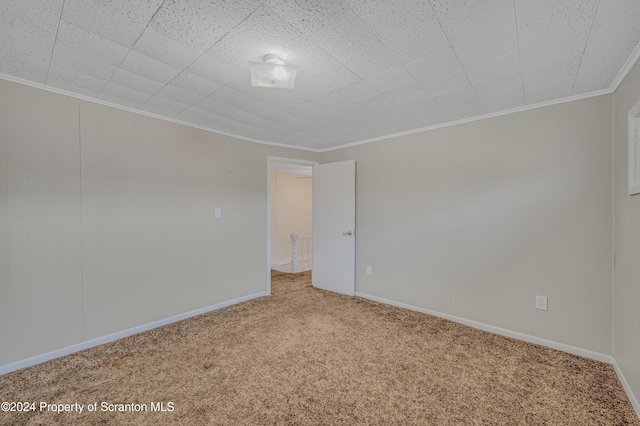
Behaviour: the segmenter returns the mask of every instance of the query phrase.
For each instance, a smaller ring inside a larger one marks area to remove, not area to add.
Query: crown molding
[[[69,97],[125,111],[164,121],[182,125],[211,133],[222,135],[249,142],[266,145],[299,150],[315,152],[320,152],[320,150],[304,147],[251,138],[183,121],[167,117],[138,109],[117,104],[88,96],[49,86],[35,82],[0,73],[0,79]]]

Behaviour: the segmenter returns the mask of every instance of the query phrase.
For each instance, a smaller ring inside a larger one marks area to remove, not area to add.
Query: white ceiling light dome
[[[263,57],[263,62],[255,62],[249,61],[249,67],[251,75],[251,86],[257,87],[294,89],[298,66],[286,65],[282,58],[275,54],[268,54]]]

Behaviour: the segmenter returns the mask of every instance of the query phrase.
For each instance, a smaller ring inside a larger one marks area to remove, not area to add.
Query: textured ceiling
[[[245,138],[319,150],[421,128],[603,90],[609,90],[640,41],[640,0],[141,0],[0,0],[0,73]],[[288,64],[300,66],[295,90],[251,88],[247,61],[259,61],[267,53],[279,54]]]

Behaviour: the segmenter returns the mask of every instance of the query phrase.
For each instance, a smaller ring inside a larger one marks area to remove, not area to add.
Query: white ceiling
[[[25,80],[249,139],[319,150],[436,125],[610,89],[637,48],[640,37],[640,0],[167,0],[0,0],[0,74]],[[279,54],[288,64],[300,66],[295,90],[251,88],[247,61],[259,61],[267,53]]]

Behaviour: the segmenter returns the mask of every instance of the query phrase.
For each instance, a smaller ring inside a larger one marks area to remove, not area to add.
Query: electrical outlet
[[[547,297],[543,296],[536,296],[536,301],[535,305],[536,309],[541,310],[547,311],[548,309],[548,301]]]
[[[366,275],[371,276],[372,274],[372,267],[369,265],[367,265],[366,268]]]

